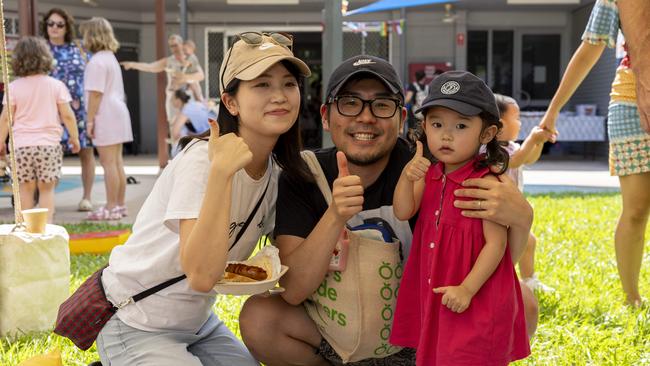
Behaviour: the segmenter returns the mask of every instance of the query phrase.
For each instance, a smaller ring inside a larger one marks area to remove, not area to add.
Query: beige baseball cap
[[[226,54],[220,70],[220,93],[223,93],[226,86],[236,78],[240,80],[248,81],[256,78],[273,65],[280,61],[285,60],[295,65],[298,69],[301,75],[307,77],[311,75],[309,67],[301,60],[295,57],[289,48],[280,44],[270,36],[265,34],[260,34],[259,42],[251,43],[243,39],[239,39]]]

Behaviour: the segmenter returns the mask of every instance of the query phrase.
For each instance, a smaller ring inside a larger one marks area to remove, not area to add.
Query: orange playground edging
[[[79,234],[70,234],[70,238],[69,245],[71,254],[81,254],[85,253],[98,254],[102,254],[110,252],[112,248],[118,245],[124,244],[128,238],[131,232],[128,228],[123,230],[118,230],[102,232],[95,232]]]

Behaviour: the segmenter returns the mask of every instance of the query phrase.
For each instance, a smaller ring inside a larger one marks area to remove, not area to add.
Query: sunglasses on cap
[[[254,32],[250,31],[237,34],[236,36],[241,40],[247,44],[252,45],[261,45],[264,41],[264,36],[270,37],[272,41],[277,44],[285,47],[292,51],[293,43],[293,36],[287,33],[277,32],[272,32],[268,33],[264,32]],[[221,75],[220,78],[221,85],[225,87],[223,78],[232,52],[232,45],[228,53],[228,56],[225,62],[225,66]]]
[[[263,36],[270,37],[274,43],[286,47],[290,50],[292,50],[293,42],[293,36],[289,34],[280,32],[272,32],[268,33],[256,32],[244,32],[237,35],[237,37],[246,43],[250,45],[261,45],[264,40]]]
[[[61,29],[65,28],[66,25],[65,22],[61,22],[49,21],[45,24],[47,24],[47,26],[51,28],[56,26],[57,28]]]

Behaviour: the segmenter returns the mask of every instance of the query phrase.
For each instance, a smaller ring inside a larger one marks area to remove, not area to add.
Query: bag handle
[[[143,291],[119,303],[116,307],[120,309],[129,304],[137,302],[176,283],[186,278],[185,273],[183,275],[170,279],[153,287]],[[228,250],[229,251],[234,247],[243,235],[259,209],[269,187],[272,176],[272,172],[269,172],[269,176],[267,180],[266,186],[256,205],[248,217],[246,221],[237,235],[233,243]]]
[[[308,166],[316,181],[317,185],[324,197],[328,206],[332,203],[332,192],[326,179],[325,175],[319,162],[314,152],[309,150],[305,150],[301,152],[301,156],[305,162]]]

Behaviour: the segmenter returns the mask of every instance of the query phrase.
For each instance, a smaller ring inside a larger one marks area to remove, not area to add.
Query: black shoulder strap
[[[153,287],[143,291],[132,297],[132,301],[135,302],[139,301],[178,282],[187,277],[184,273],[183,275],[173,278],[157,285]],[[232,245],[230,246],[229,251],[233,248],[242,236],[253,219],[259,208],[264,198],[270,184],[272,177],[273,172],[270,170],[266,186],[256,205],[249,216],[239,232],[238,233]]]
[[[265,189],[259,199],[256,205],[249,216],[244,224],[238,233],[236,238],[232,245],[229,248],[229,252],[233,248],[242,236],[257,212],[264,198],[271,180],[272,176],[272,172],[269,172],[269,178],[267,179],[267,183]]]

